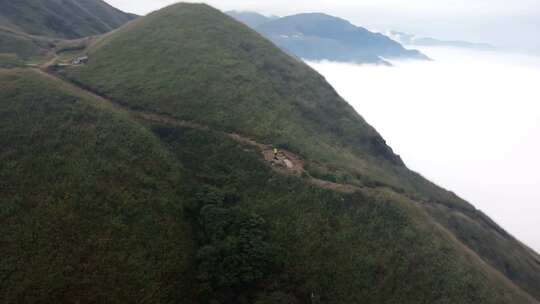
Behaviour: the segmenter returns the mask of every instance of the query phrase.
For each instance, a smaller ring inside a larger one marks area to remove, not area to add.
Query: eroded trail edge
[[[58,76],[47,70],[48,66],[34,70],[50,79],[71,90],[79,94],[93,99],[105,105],[143,120],[160,123],[175,127],[188,128],[216,133],[229,138],[236,142],[246,146],[250,146],[256,149],[265,163],[269,165],[274,171],[286,175],[301,177],[308,183],[318,187],[344,193],[352,193],[361,189],[352,185],[336,183],[312,177],[307,172],[304,167],[305,163],[298,155],[286,150],[280,149],[276,156],[274,152],[274,146],[260,143],[250,138],[241,135],[237,133],[228,133],[210,128],[209,126],[190,121],[182,120],[173,117],[169,115],[147,111],[135,110],[118,102],[111,100],[104,96],[92,92]]]

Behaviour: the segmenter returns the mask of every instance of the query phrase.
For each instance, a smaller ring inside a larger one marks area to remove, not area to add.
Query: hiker
[[[276,148],[273,149],[274,160],[279,160],[278,157],[278,149]]]

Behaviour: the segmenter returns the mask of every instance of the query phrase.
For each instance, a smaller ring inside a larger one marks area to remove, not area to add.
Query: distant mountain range
[[[250,27],[254,28],[263,24],[281,18],[277,16],[266,16],[255,12],[243,11],[228,11],[227,14],[239,21],[249,26]]]
[[[308,60],[328,60],[346,62],[363,63],[390,64],[384,59],[411,59],[428,60],[429,58],[417,50],[407,50],[399,43],[382,34],[372,32],[362,27],[358,27],[343,19],[320,13],[299,14],[280,18],[276,17],[269,17],[253,12],[239,12],[231,11],[229,15],[251,27],[289,53]]]
[[[449,41],[441,40],[429,37],[419,37],[413,34],[406,33],[392,30],[387,33],[387,35],[396,41],[404,45],[411,46],[439,46],[452,47],[472,49],[481,50],[494,50],[497,48],[495,46],[485,43],[477,43],[457,40],[455,41]]]

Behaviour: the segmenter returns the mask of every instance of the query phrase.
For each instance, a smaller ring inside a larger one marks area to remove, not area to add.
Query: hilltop
[[[84,52],[90,57],[86,65],[57,64],[44,71],[33,68],[0,70],[0,167],[1,227],[0,302],[111,303],[144,302],[157,303],[538,303],[540,256],[524,246],[470,204],[410,171],[377,131],[349,106],[319,74],[242,24],[206,5],[177,4],[140,18],[92,42]],[[266,152],[278,147],[283,164],[272,163]]]

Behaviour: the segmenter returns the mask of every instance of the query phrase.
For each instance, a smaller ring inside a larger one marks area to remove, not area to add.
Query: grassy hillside
[[[309,174],[330,180],[375,189],[389,189],[417,202],[440,224],[450,231],[469,249],[480,255],[482,259],[535,297],[540,298],[540,266],[537,256],[468,203],[431,183],[407,168],[385,143],[381,136],[370,126],[328,85],[324,79],[305,64],[285,54],[252,30],[208,6],[179,4],[157,12],[133,22],[96,42],[88,51],[90,62],[82,67],[73,67],[58,71],[64,76],[86,88],[104,95],[129,108],[165,114],[177,118],[203,123],[215,129],[240,133],[262,142],[286,148],[301,155],[306,161]]]
[[[101,0],[67,0],[62,1],[54,0],[42,0],[38,1],[30,0],[0,0],[0,25],[8,27],[33,35],[70,39],[105,33],[117,28],[136,16],[131,15],[114,8]]]
[[[0,70],[0,198],[0,257],[0,303],[133,303],[383,303],[537,303],[488,266],[430,218],[417,204],[390,190],[373,189],[353,194],[342,194],[310,186],[300,178],[284,176],[270,169],[253,150],[217,133],[141,121],[91,95],[34,70]]]
[[[6,28],[0,26],[0,54],[7,58],[9,54],[13,56],[14,55],[20,60],[27,60],[43,56],[54,46],[54,40],[36,36],[29,35]]]
[[[181,187],[182,168],[151,133],[127,118],[74,93],[32,71],[12,70],[8,72],[0,70],[0,113],[0,249],[0,303],[125,303],[124,299],[138,300],[152,295],[156,290],[165,289],[153,301],[158,302],[165,301],[163,295],[182,293],[189,282],[184,281],[182,275],[187,269],[193,242],[189,226],[182,220],[182,208],[177,189]]]
[[[169,114],[178,118],[198,121],[221,129],[238,131],[249,136],[290,149],[320,163],[330,162],[343,168],[348,168],[352,172],[341,172],[339,178],[360,182],[364,178],[376,177],[389,183],[402,184],[392,173],[380,167],[387,165],[400,167],[403,163],[384,142],[380,135],[370,126],[342,99],[324,79],[305,64],[287,55],[252,30],[217,11],[204,6],[179,5],[176,9],[163,10],[141,19],[102,39],[89,50],[90,63],[82,68],[74,68],[67,71],[67,76],[128,106]]]

